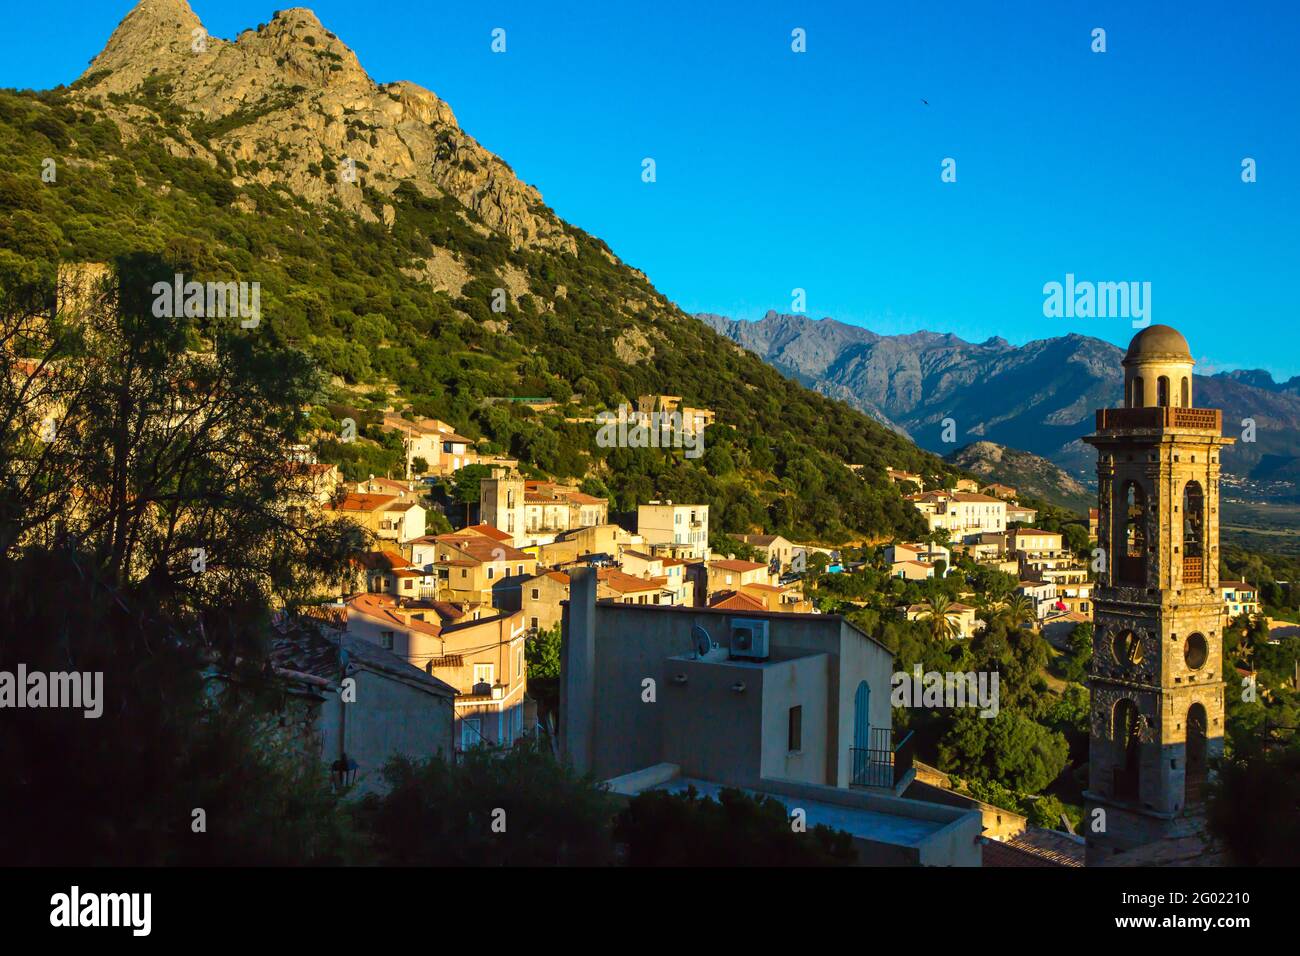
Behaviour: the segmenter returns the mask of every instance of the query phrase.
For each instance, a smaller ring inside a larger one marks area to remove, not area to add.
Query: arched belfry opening
[[[1112,730],[1114,751],[1113,794],[1116,799],[1136,801],[1140,793],[1140,739],[1138,723],[1139,712],[1136,703],[1124,697],[1115,704],[1112,716]]]
[[[1170,404],[1170,381],[1168,377],[1162,375],[1157,380],[1157,405],[1161,407],[1168,407]]]
[[[1181,397],[1180,406],[1187,408],[1191,406],[1190,378],[1184,375],[1181,380]]]
[[[1136,376],[1130,379],[1129,385],[1128,406],[1132,408],[1140,408],[1144,406],[1144,389],[1143,380],[1140,376]]]
[[[1206,708],[1200,703],[1193,703],[1187,712],[1186,737],[1185,806],[1199,806],[1204,799],[1208,767],[1208,755],[1207,750],[1208,726]]]
[[[1145,492],[1137,481],[1129,480],[1124,486],[1121,498],[1123,520],[1122,549],[1118,563],[1119,581],[1126,584],[1146,584],[1147,534],[1147,501]]]
[[[1199,585],[1204,582],[1205,532],[1204,509],[1204,496],[1201,484],[1196,481],[1189,481],[1184,488],[1182,506],[1183,583]]]

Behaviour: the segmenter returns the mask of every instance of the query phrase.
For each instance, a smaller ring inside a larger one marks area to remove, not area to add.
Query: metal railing
[[[888,728],[872,728],[867,748],[850,747],[851,770],[850,785],[854,786],[893,789],[913,766],[913,747],[912,732],[908,732],[896,742],[892,740],[892,731]]]

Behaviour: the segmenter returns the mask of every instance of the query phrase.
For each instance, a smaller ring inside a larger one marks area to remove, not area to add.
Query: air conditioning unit
[[[739,619],[732,619],[731,626],[730,657],[734,658],[754,660],[766,660],[770,657],[769,638],[769,620]]]

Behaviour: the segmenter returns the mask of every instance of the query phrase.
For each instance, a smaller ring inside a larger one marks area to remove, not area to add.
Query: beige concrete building
[[[477,617],[468,614],[446,621],[436,606],[411,606],[380,595],[360,595],[347,602],[347,632],[377,645],[456,689],[456,750],[464,750],[487,743],[508,746],[532,728],[534,717],[525,702],[527,680],[524,647],[526,627],[521,612],[503,612]]]
[[[1222,581],[1220,587],[1224,608],[1225,624],[1242,614],[1254,616],[1260,613],[1260,607],[1257,590],[1246,581]]]
[[[780,535],[748,534],[739,536],[739,540],[753,548],[760,555],[760,559],[770,566],[776,561],[779,572],[789,571],[799,549],[797,545]]]
[[[370,642],[348,633],[344,627],[296,626],[281,622],[272,638],[270,658],[277,676],[293,689],[294,695],[309,702],[306,748],[328,770],[340,765],[355,772],[354,793],[376,793],[384,790],[381,772],[387,760],[398,755],[420,760],[436,757],[451,759],[455,748],[455,688]],[[340,692],[345,679],[351,681],[355,692],[351,701],[345,702]]]
[[[520,608],[520,590],[525,580],[536,575],[536,556],[482,534],[456,533],[423,538],[411,543],[412,565],[437,577],[437,599],[459,602],[485,603],[501,609],[516,610]]]
[[[988,495],[963,492],[931,491],[908,496],[914,507],[926,518],[930,531],[942,529],[948,531],[952,540],[963,541],[986,532],[1004,532],[1006,528],[1006,501]]]
[[[900,865],[979,865],[979,813],[896,797],[914,779],[907,743],[893,739],[889,689],[894,660],[887,649],[836,615],[737,614],[724,611],[597,603],[595,576],[586,570],[574,573],[563,625],[561,703],[561,748],[577,770],[607,780],[615,793],[628,796],[650,789],[680,790],[689,785],[708,797],[729,786],[761,793],[805,810],[809,825],[834,820],[851,834],[861,862]]]
[[[721,559],[707,562],[707,596],[711,597],[719,592],[740,590],[745,585],[758,584],[771,585],[775,583],[775,576],[771,573],[767,564],[756,562],[731,559]]]
[[[426,510],[412,498],[390,493],[374,494],[360,494],[352,492],[345,495],[341,499],[323,506],[324,513],[337,517],[346,517],[356,522],[380,540],[406,543],[425,534]]]
[[[670,501],[652,501],[638,506],[638,533],[651,553],[662,553],[684,560],[708,560],[710,556],[709,543],[708,504],[675,504]]]
[[[608,501],[581,493],[575,486],[525,479],[517,473],[501,469],[494,469],[491,477],[480,480],[480,519],[509,535],[521,546],[535,546],[553,542],[560,533],[575,529],[604,525],[608,522]]]

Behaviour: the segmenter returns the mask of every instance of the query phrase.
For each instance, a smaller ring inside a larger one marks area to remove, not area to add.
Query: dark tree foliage
[[[850,834],[820,824],[797,832],[783,803],[767,795],[752,796],[730,787],[721,790],[716,800],[700,795],[693,787],[679,794],[651,790],[634,797],[617,819],[614,836],[626,846],[628,864],[634,866],[816,866],[852,864],[857,858]]]
[[[545,740],[533,737],[504,752],[484,747],[467,751],[461,764],[452,764],[436,759],[420,762],[395,757],[384,769],[384,779],[391,789],[384,796],[369,794],[357,810],[357,822],[372,840],[378,862],[385,865],[492,866],[599,865],[613,863],[610,827],[614,812],[613,797],[554,758]]]

